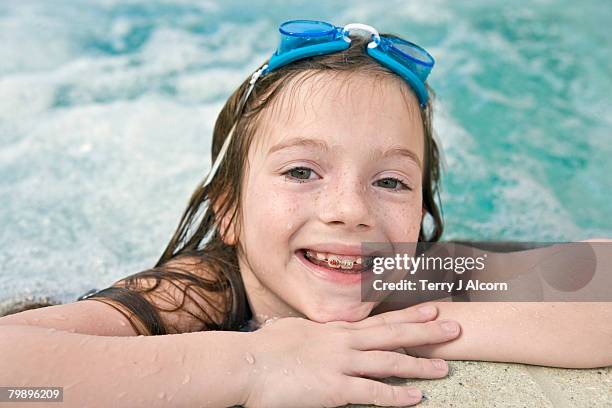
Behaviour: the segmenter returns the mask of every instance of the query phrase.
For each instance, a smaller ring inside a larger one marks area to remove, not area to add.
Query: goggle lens
[[[335,39],[337,31],[336,27],[331,24],[325,22],[306,20],[294,20],[283,23],[279,29],[281,36],[280,43],[277,52],[278,55],[291,50],[305,46],[329,42]]]
[[[426,51],[417,45],[407,41],[395,38],[386,37],[385,40],[394,58],[407,67],[412,71],[424,82],[429,74],[434,64],[433,57]]]

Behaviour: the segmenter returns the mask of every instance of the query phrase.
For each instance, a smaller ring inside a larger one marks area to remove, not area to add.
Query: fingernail
[[[459,329],[458,324],[452,321],[445,321],[441,323],[441,325],[442,329],[449,333],[456,333]]]
[[[442,370],[446,370],[447,366],[447,364],[444,360],[438,359],[434,359],[433,358],[432,363],[436,369]]]
[[[419,311],[422,315],[427,317],[432,315],[434,314],[436,310],[434,306],[429,305],[427,306],[423,306],[418,309]]]

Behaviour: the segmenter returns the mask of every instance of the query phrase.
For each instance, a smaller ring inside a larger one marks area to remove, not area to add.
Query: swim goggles
[[[426,106],[428,98],[425,82],[435,62],[433,58],[426,50],[415,44],[399,38],[381,36],[376,29],[366,24],[352,23],[342,27],[338,27],[326,22],[311,20],[291,20],[280,25],[279,30],[281,36],[280,43],[276,51],[269,59],[268,63],[259,68],[251,77],[249,87],[237,109],[236,116],[240,114],[258,79],[265,74],[298,60],[318,55],[330,54],[348,49],[351,42],[349,34],[352,30],[364,31],[370,34],[371,42],[368,43],[366,51],[368,55],[403,78],[410,86],[418,98],[421,108]],[[202,187],[208,185],[212,180],[222,161],[233,135],[237,121],[235,121]]]

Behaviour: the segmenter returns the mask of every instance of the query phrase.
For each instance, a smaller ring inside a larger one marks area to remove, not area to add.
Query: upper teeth
[[[359,256],[337,255],[337,254],[326,253],[309,250],[305,251],[309,257],[314,258],[321,261],[326,261],[329,266],[334,268],[351,269],[355,263],[358,264],[362,264],[362,258]]]

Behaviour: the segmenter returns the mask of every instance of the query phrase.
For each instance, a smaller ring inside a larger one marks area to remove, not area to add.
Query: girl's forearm
[[[514,362],[538,365],[573,368],[588,368],[612,365],[612,303],[540,303],[524,302],[516,303],[504,302],[470,303],[448,302],[429,302],[438,306],[440,319],[455,319],[461,324],[462,332],[459,338],[443,344],[410,348],[405,349],[409,354],[427,357],[436,357],[445,359]]]
[[[5,386],[62,386],[64,406],[114,406],[118,407],[155,406],[229,406],[241,403],[247,391],[248,372],[244,355],[251,333],[215,331],[159,336],[116,337],[87,335],[31,326],[0,326],[0,385]]]

